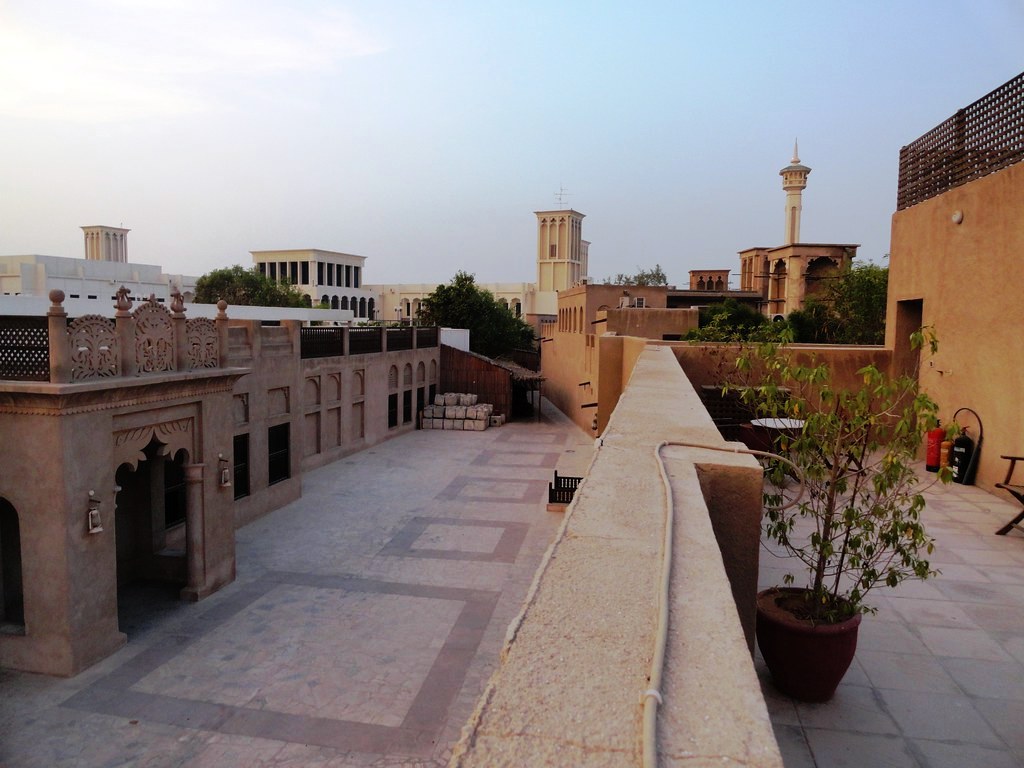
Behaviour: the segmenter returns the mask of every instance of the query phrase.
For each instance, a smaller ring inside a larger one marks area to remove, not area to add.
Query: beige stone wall
[[[568,512],[564,528],[541,568],[519,622],[513,624],[502,660],[456,750],[453,766],[545,765],[612,766],[640,764],[641,692],[647,689],[657,612],[656,592],[666,503],[654,449],[662,439],[725,446],[669,350],[643,346],[642,339],[602,338],[622,351],[622,360],[637,360],[632,370],[622,369],[628,384],[608,424],[593,463]],[[665,448],[667,468],[673,480],[675,527],[669,650],[663,679],[658,742],[662,765],[782,766],[754,669],[744,623],[751,630],[757,567],[761,472],[753,458],[699,449]],[[719,542],[727,542],[727,555],[720,550]]]
[[[117,469],[127,462],[139,463],[140,453],[153,437],[187,453],[187,464],[200,466],[194,499],[201,511],[204,545],[195,562],[195,597],[205,596],[234,579],[234,532],[231,497],[218,486],[216,454],[231,450],[222,438],[227,431],[231,384],[239,372],[209,370],[184,376],[171,374],[74,384],[6,383],[0,410],[0,467],[0,495],[13,506],[18,516],[21,545],[25,614],[24,634],[0,633],[0,666],[50,674],[73,675],[122,646],[126,637],[118,631],[116,587],[118,575],[116,545]],[[103,532],[88,533],[89,491],[99,506]]]
[[[790,345],[789,349],[797,354],[797,360],[805,364],[824,363],[830,366],[835,384],[841,387],[855,389],[859,386],[861,378],[857,375],[857,371],[872,363],[881,370],[889,370],[892,359],[891,351],[882,347],[868,346]],[[680,343],[670,345],[689,381],[697,388],[704,385],[721,385],[726,380],[725,376],[733,371],[739,346],[730,344],[704,343],[700,344]]]
[[[921,385],[940,405],[943,422],[950,420],[958,407],[970,407],[982,417],[985,432],[978,473],[978,484],[989,489],[1003,479],[1007,464],[999,455],[1024,453],[1024,344],[1021,339],[1024,316],[1019,280],[1021,256],[1024,252],[1024,163],[1020,163],[893,214],[892,229],[886,343],[902,359],[908,357],[906,336],[918,322],[933,327],[939,342],[938,354],[921,371]],[[979,437],[974,419],[968,414],[960,418],[975,438]]]

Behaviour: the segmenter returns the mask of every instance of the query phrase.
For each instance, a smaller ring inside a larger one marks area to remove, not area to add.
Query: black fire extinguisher
[[[967,434],[967,427],[963,427],[961,433],[953,442],[950,458],[950,467],[954,482],[967,485],[973,484],[976,472],[983,436],[983,426],[976,412],[969,408],[960,408],[954,415],[954,420],[963,410],[972,413],[978,421],[979,427],[979,438],[977,444]]]

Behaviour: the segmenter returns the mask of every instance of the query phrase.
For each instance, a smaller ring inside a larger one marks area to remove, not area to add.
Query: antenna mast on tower
[[[564,209],[566,201],[565,199],[571,194],[566,190],[561,184],[558,192],[554,193],[554,195],[559,206],[559,209]]]

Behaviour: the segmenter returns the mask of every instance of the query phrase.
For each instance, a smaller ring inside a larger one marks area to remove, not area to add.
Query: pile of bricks
[[[477,404],[477,394],[446,393],[435,396],[434,404],[424,408],[421,414],[421,429],[439,429],[459,431],[484,431],[490,426],[500,426],[504,421],[504,415],[493,415],[493,404]]]

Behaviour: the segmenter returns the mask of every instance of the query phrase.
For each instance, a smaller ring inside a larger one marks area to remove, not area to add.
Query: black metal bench
[[[1020,525],[1024,517],[1024,484],[1016,484],[1011,482],[1015,467],[1018,461],[1024,462],[1024,456],[1014,456],[1004,455],[1000,457],[1010,462],[1005,479],[1002,483],[995,483],[996,487],[1007,491],[1022,505],[1022,509],[1018,515],[1003,527],[997,531],[997,535],[1006,535],[1011,529],[1016,528],[1024,532],[1024,526]]]
[[[583,479],[582,477],[564,476],[560,476],[555,470],[553,482],[549,483],[548,504],[568,504],[572,501],[575,491]]]

